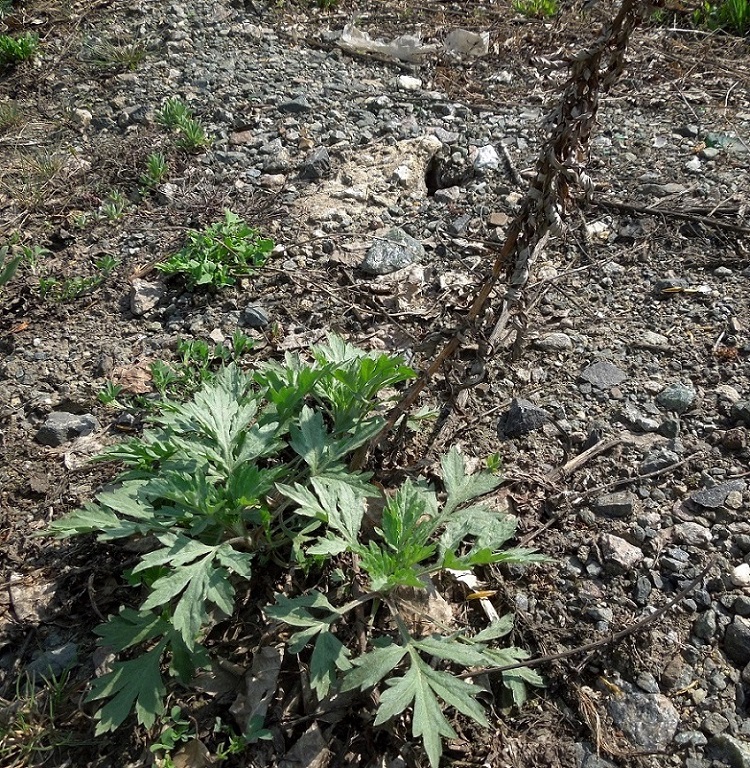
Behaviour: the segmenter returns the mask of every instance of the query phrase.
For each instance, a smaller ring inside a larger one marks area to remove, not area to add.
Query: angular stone
[[[664,469],[669,466],[678,462],[679,458],[678,454],[666,448],[658,448],[648,452],[639,466],[639,470],[640,474],[649,474]]]
[[[132,314],[137,317],[144,316],[155,308],[159,303],[163,297],[165,292],[165,287],[163,283],[146,281],[135,277],[132,282],[130,297],[130,306]]]
[[[260,329],[264,328],[269,325],[270,319],[268,313],[261,306],[254,304],[249,304],[245,309],[242,316],[242,324],[249,328]]]
[[[590,365],[581,373],[580,378],[594,386],[600,389],[608,389],[618,385],[625,381],[627,377],[626,373],[611,363],[604,361],[600,361]]]
[[[305,179],[317,180],[329,174],[331,169],[330,156],[328,150],[324,147],[318,147],[309,153],[305,158],[301,167],[300,176]]]
[[[91,414],[85,414],[79,415],[61,411],[51,413],[34,438],[42,444],[54,447],[60,446],[64,443],[77,437],[90,434],[96,430],[100,429],[100,422]]]
[[[631,544],[620,537],[610,534],[603,534],[599,539],[599,545],[604,562],[605,569],[612,574],[619,575],[629,572],[643,560],[644,555],[640,548]]]
[[[297,114],[307,112],[311,110],[311,106],[305,95],[299,95],[293,99],[283,103],[279,107],[279,111],[291,114]]]
[[[711,543],[712,539],[712,534],[709,528],[694,522],[686,522],[675,525],[674,530],[675,539],[680,543],[686,544],[698,547],[703,547]]]
[[[711,739],[708,745],[708,754],[713,758],[717,759],[722,765],[727,765],[731,768],[750,768],[750,744],[746,741],[742,741],[728,734],[723,733]]]
[[[726,654],[731,660],[741,666],[750,663],[750,620],[740,616],[735,616],[734,620],[727,628],[724,636],[723,647]]]
[[[368,251],[361,265],[362,270],[369,273],[379,275],[389,274],[410,265],[424,257],[425,252],[422,244],[399,228],[394,227],[381,237],[375,240]]]
[[[49,678],[51,676],[59,677],[66,669],[70,669],[76,663],[78,647],[75,643],[70,642],[42,654],[31,662],[26,668],[27,672],[33,675],[38,674],[43,677]]]
[[[607,709],[615,724],[634,744],[646,750],[662,751],[668,747],[675,735],[679,722],[678,712],[670,700],[665,695],[644,693],[628,683],[618,681],[617,684],[623,694],[608,696]]]
[[[746,483],[741,480],[730,480],[716,485],[709,488],[705,488],[690,495],[690,500],[695,503],[703,507],[712,509],[721,507],[725,502],[730,493],[738,491],[741,493],[746,489]]]
[[[664,408],[681,414],[687,411],[695,401],[696,393],[692,385],[686,385],[678,383],[667,386],[656,398],[657,403]]]
[[[733,585],[739,587],[750,587],[750,563],[742,563],[731,570],[730,580]]]
[[[497,169],[500,165],[501,161],[500,157],[496,149],[491,145],[487,145],[477,148],[474,164],[475,171],[482,172]]]
[[[513,398],[509,409],[500,419],[498,425],[498,431],[501,437],[512,438],[521,436],[539,428],[550,419],[550,414],[544,409],[525,399]]]
[[[632,515],[634,510],[636,501],[635,497],[631,492],[623,491],[600,496],[596,499],[593,504],[594,511],[605,516],[615,518],[623,518]]]

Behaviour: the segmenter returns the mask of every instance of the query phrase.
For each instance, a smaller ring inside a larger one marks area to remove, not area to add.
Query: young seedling
[[[38,50],[39,40],[38,35],[28,32],[17,37],[15,37],[5,34],[0,34],[0,66],[11,66],[32,59]]]
[[[14,277],[18,267],[22,261],[22,255],[11,255],[10,247],[7,245],[0,247],[0,290]]]
[[[557,0],[513,0],[512,6],[515,11],[531,18],[537,18],[542,19],[551,17],[557,14],[559,9]]]
[[[141,192],[144,194],[152,191],[160,185],[168,174],[168,164],[166,158],[163,153],[156,152],[150,154],[147,160],[147,164],[146,171],[140,176]]]
[[[117,221],[123,218],[127,202],[123,194],[117,190],[113,190],[109,194],[105,201],[103,201],[99,208],[99,217],[104,218],[111,222]]]
[[[235,284],[237,277],[251,275],[254,269],[263,265],[273,248],[273,241],[260,237],[258,231],[248,226],[245,221],[227,209],[223,221],[211,225],[201,232],[194,231],[188,232],[186,245],[165,262],[156,265],[156,269],[168,275],[180,274],[185,276],[187,287],[191,289],[201,286],[210,286],[217,288]]]
[[[177,146],[189,152],[197,152],[210,146],[212,142],[201,123],[193,117],[191,110],[182,100],[176,97],[167,99],[162,109],[156,116],[156,122],[161,124],[170,130],[174,130],[178,133]]]
[[[146,47],[140,42],[135,41],[125,42],[119,41],[115,42],[103,40],[91,45],[85,55],[85,60],[101,68],[123,71],[135,71],[146,57]]]

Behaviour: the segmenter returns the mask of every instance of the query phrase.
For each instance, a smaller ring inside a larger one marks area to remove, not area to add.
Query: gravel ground
[[[462,320],[518,206],[541,145],[540,119],[553,104],[565,77],[532,57],[572,51],[608,12],[603,6],[588,17],[566,8],[560,22],[528,21],[503,6],[341,7],[328,13],[252,2],[129,3],[27,9],[42,33],[42,57],[0,82],[0,103],[15,102],[21,116],[0,135],[0,229],[50,251],[24,268],[3,296],[0,367],[2,564],[5,586],[0,605],[0,686],[6,699],[21,671],[60,656],[89,670],[97,605],[109,610],[121,556],[89,544],[61,547],[29,537],[49,520],[87,501],[106,478],[84,462],[129,425],[96,399],[109,379],[135,392],[149,361],[174,359],[178,339],[225,340],[239,327],[256,339],[261,356],[303,349],[333,328],[367,347],[397,350],[423,366]],[[647,27],[636,32],[624,78],[603,101],[588,168],[597,188],[593,200],[570,218],[566,236],[551,242],[531,276],[528,336],[519,356],[502,347],[486,355],[493,313],[431,384],[422,402],[442,411],[433,430],[383,456],[392,471],[427,469],[454,443],[479,461],[498,452],[506,474],[508,502],[521,520],[520,537],[555,559],[552,566],[490,577],[499,602],[516,611],[516,643],[547,656],[609,638],[654,614],[692,584],[690,591],[646,626],[587,652],[541,666],[550,686],[520,713],[500,713],[488,735],[467,731],[445,753],[451,765],[602,767],[611,766],[750,767],[750,466],[750,321],[747,193],[750,152],[747,41]],[[207,298],[185,293],[152,270],[153,264],[179,248],[185,229],[216,221],[226,207],[244,216],[278,243],[268,269],[236,288]],[[439,48],[417,64],[343,53],[336,43],[350,20],[384,39],[421,25],[425,43],[438,46],[456,26],[491,32],[488,56],[460,58]],[[334,726],[324,732],[341,765],[391,765],[400,751],[409,765],[421,759],[403,732],[377,735],[378,760]],[[214,141],[203,154],[181,153],[156,117],[168,96],[184,98]],[[103,254],[119,263],[95,290],[66,302],[39,298],[40,279],[93,276]],[[142,765],[142,745],[134,738],[92,748],[76,765]],[[153,195],[137,194],[147,155],[157,149],[169,155],[170,173]],[[103,43],[142,54],[132,72],[101,52]],[[257,754],[246,765],[274,764],[302,733],[291,728],[277,755]],[[106,208],[114,189],[125,198],[120,215]],[[392,238],[384,256],[370,250]]]

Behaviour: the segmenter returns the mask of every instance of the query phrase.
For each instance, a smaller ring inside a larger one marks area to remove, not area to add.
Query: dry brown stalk
[[[592,45],[562,64],[543,61],[548,66],[570,66],[570,75],[557,105],[543,123],[546,136],[531,185],[524,198],[519,212],[511,224],[504,243],[495,260],[490,274],[480,288],[466,317],[465,329],[474,327],[484,312],[488,301],[500,277],[505,273],[507,286],[499,319],[490,337],[490,349],[504,334],[510,322],[517,331],[516,347],[522,342],[526,324],[525,289],[535,260],[543,250],[549,237],[563,234],[563,217],[573,204],[572,189],[578,187],[588,196],[594,187],[585,169],[589,156],[589,145],[602,94],[607,92],[617,80],[624,68],[626,50],[631,34],[639,22],[644,9],[644,0],[623,0],[617,15]],[[447,343],[402,399],[392,410],[384,427],[369,445],[359,450],[352,463],[353,468],[361,467],[368,450],[378,444],[403,414],[409,410],[435,373],[461,348],[463,341],[462,331],[458,331]]]

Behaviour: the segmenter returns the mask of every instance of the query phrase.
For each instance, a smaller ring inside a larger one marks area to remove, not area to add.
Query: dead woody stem
[[[573,188],[579,188],[589,197],[594,185],[584,169],[588,161],[591,135],[596,121],[601,95],[610,90],[623,71],[628,42],[643,13],[643,0],[623,0],[617,15],[605,28],[596,42],[569,61],[556,62],[542,61],[548,67],[570,67],[570,75],[557,106],[546,118],[544,128],[546,135],[536,168],[536,175],[522,202],[521,209],[511,225],[502,249],[495,259],[491,273],[480,289],[467,315],[466,326],[473,327],[482,315],[498,280],[505,274],[507,287],[499,317],[490,338],[490,349],[499,341],[507,344],[515,329],[514,347],[518,349],[522,343],[527,322],[525,290],[534,263],[550,236],[559,236],[564,230],[563,217],[573,204]],[[432,376],[461,348],[462,336],[459,331],[445,346],[390,414],[387,423],[371,445],[375,445],[411,407]],[[354,460],[364,462],[363,451]]]

